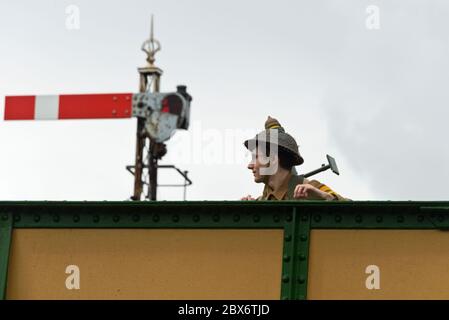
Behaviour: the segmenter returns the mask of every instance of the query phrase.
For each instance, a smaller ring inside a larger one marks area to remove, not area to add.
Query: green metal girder
[[[0,202],[0,299],[5,297],[9,251],[13,228],[192,228],[243,229],[283,229],[284,233],[281,284],[281,299],[306,299],[309,257],[310,233],[311,229],[439,229],[444,230],[449,229],[449,202],[375,201],[330,202],[324,201],[210,201],[178,202],[108,202]]]
[[[12,216],[7,213],[2,213],[0,216],[0,298],[1,300],[5,299],[6,293],[6,288],[8,271],[8,267],[10,248],[12,232]]]
[[[422,205],[412,205],[409,203],[404,205],[376,206],[372,206],[353,208],[349,207],[333,208],[322,208],[313,212],[312,215],[311,227],[314,229],[449,229],[449,207]]]
[[[309,253],[310,237],[311,215],[308,207],[301,210],[298,209],[297,224],[298,236],[297,240],[296,265],[297,270],[295,279],[297,280],[296,288],[294,299],[305,300],[307,296],[308,272]]]
[[[14,226],[20,228],[37,228],[41,227],[50,228],[91,228],[103,227],[114,228],[144,228],[151,227],[170,228],[174,227],[191,228],[201,227],[214,228],[228,228],[232,227],[255,228],[271,228],[282,227],[286,216],[292,213],[294,208],[307,208],[312,216],[311,223],[311,228],[375,228],[413,228],[418,229],[449,228],[449,202],[353,202],[291,201],[275,202],[269,201],[247,202],[217,202],[212,202],[59,202],[0,202],[0,214],[7,212],[14,212]]]
[[[288,217],[284,229],[284,236],[283,251],[282,266],[281,289],[281,299],[286,300],[294,299],[295,279],[295,256],[297,240],[296,221],[296,210],[292,210],[294,211]]]
[[[64,208],[58,207],[26,208],[14,213],[14,228],[257,228],[283,228],[291,215],[291,208],[285,208],[271,212],[265,208],[256,211],[240,210],[232,210],[221,207],[211,208],[197,208],[191,209],[187,207],[174,208],[140,207],[131,208],[111,207],[70,207]]]

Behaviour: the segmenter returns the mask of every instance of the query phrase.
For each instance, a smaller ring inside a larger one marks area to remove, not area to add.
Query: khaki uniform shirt
[[[316,180],[309,180],[298,175],[292,174],[284,182],[278,190],[273,190],[270,186],[266,185],[261,196],[260,196],[255,200],[300,200],[298,199],[294,199],[293,194],[295,189],[298,184],[309,184],[324,192],[331,194],[335,198],[332,200],[338,200],[342,201],[346,200],[350,200],[343,197],[335,192],[327,186],[323,184]],[[309,194],[309,197],[302,200],[322,200],[321,198],[317,198]]]

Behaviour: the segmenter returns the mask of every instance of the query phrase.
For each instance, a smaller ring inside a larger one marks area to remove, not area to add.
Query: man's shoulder
[[[314,179],[315,180],[309,180],[305,178],[303,183],[305,184],[309,184],[319,189],[324,186],[325,186],[324,184],[319,181]]]

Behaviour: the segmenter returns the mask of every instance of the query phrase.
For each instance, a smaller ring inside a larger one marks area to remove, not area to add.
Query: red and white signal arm
[[[4,120],[53,120],[76,119],[109,119],[138,117],[147,119],[145,127],[150,137],[157,142],[167,141],[173,134],[176,129],[188,129],[190,114],[190,104],[191,98],[185,91],[185,86],[183,92],[163,93],[141,93],[91,94],[57,95],[19,96],[6,96],[5,105]]]
[[[4,118],[6,120],[52,120],[75,119],[93,119],[116,118],[130,118],[132,113],[132,100],[133,94],[129,93],[122,93],[120,94],[91,94],[69,95],[52,95],[30,96],[6,96]]]

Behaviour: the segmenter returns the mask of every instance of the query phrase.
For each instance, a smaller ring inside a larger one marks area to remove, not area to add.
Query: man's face
[[[251,170],[254,176],[254,179],[256,183],[267,183],[269,175],[263,175],[259,172],[261,168],[266,168],[270,165],[269,160],[268,156],[267,158],[258,148],[256,150],[252,151],[252,158],[247,167],[247,168]]]

